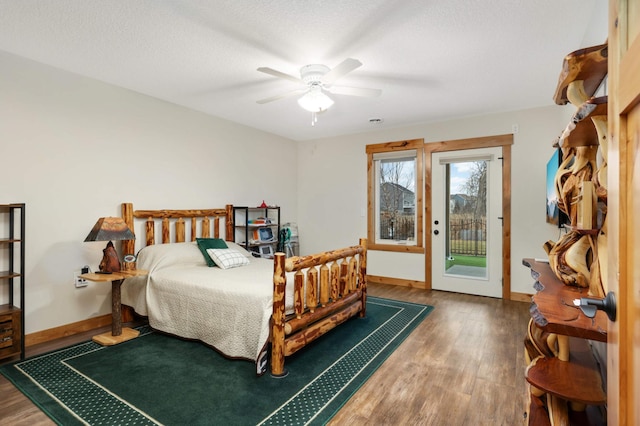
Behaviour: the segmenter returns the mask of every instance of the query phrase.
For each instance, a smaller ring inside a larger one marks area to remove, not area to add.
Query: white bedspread
[[[137,267],[149,271],[148,277],[127,278],[122,286],[122,303],[133,307],[137,313],[148,316],[150,325],[155,329],[182,337],[200,340],[212,346],[228,357],[249,359],[257,362],[269,339],[269,324],[272,311],[273,289],[273,261],[254,257],[237,245],[228,242],[229,247],[243,252],[250,258],[250,265],[224,270],[217,267],[208,267],[196,243],[177,243],[148,246],[139,252]]]

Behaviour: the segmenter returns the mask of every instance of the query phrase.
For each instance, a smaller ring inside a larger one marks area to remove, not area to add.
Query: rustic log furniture
[[[146,275],[148,271],[142,270],[132,270],[109,273],[88,273],[80,275],[79,278],[97,282],[111,282],[112,286],[112,331],[93,336],[92,340],[104,346],[109,346],[118,344],[133,339],[139,335],[138,331],[128,327],[122,327],[121,296],[121,286],[124,280],[129,277]]]
[[[286,258],[285,253],[276,253],[274,257],[272,275],[262,278],[273,283],[273,293],[270,335],[271,355],[270,362],[272,375],[278,377],[286,375],[284,364],[285,357],[291,355],[338,325],[355,316],[365,317],[366,303],[366,239],[361,239],[359,245],[301,257]],[[220,238],[220,221],[224,219],[226,241],[233,241],[233,205],[228,205],[223,209],[185,210],[134,210],[132,203],[122,203],[122,216],[134,234],[136,227],[135,219],[144,219],[145,239],[137,238],[148,246],[156,244],[155,231],[155,220],[161,223],[162,244],[187,242],[185,228],[185,219],[190,222],[190,241],[195,241],[198,229],[201,238]],[[135,240],[123,241],[122,254],[134,254]],[[284,302],[293,291],[293,305],[290,311]],[[173,239],[169,234],[172,227],[175,231]],[[150,270],[148,278],[152,279],[154,272]],[[211,217],[214,221],[211,230]],[[260,364],[259,358],[255,363]]]
[[[555,102],[560,105],[570,103],[576,107],[576,112],[554,145],[560,148],[563,156],[561,166],[556,177],[556,190],[559,201],[558,206],[572,221],[566,232],[557,242],[549,241],[543,244],[549,260],[523,259],[523,264],[532,270],[536,294],[532,297],[531,319],[525,342],[526,379],[529,385],[526,415],[529,425],[566,424],[599,424],[606,415],[607,396],[603,384],[606,372],[601,351],[607,340],[608,321],[605,312],[597,311],[593,318],[588,318],[574,302],[591,298],[603,299],[608,292],[607,277],[608,250],[607,237],[607,208],[608,96],[594,97],[608,72],[608,44],[600,45],[575,51],[565,57],[554,97]],[[597,161],[597,153],[601,153],[602,161]]]

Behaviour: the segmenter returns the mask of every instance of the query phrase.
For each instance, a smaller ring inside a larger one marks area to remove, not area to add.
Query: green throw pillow
[[[196,242],[206,261],[208,266],[211,267],[217,266],[211,258],[207,252],[207,249],[213,249],[228,248],[228,247],[224,240],[219,238],[196,238]]]

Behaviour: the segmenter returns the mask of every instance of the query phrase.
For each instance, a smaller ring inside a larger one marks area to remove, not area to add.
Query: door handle
[[[437,235],[439,234],[439,231],[438,230],[434,230],[434,234]]]
[[[601,310],[606,313],[610,321],[615,322],[616,318],[616,300],[613,292],[608,292],[604,299],[585,298],[575,299],[573,304],[577,304],[585,315],[589,318],[595,317],[597,310]]]

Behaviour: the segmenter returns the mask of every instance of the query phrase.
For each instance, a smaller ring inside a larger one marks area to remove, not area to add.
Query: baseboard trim
[[[25,335],[25,346],[27,347],[61,338],[96,329],[110,325],[112,321],[112,314],[107,314],[101,316],[95,317],[69,324]]]
[[[373,283],[386,284],[415,288],[427,289],[426,285],[424,281],[411,280],[386,277],[371,275],[367,275],[367,282]]]
[[[394,285],[415,288],[425,289],[429,289],[425,282],[413,280],[400,279],[396,278],[387,277],[371,275],[367,275],[367,282],[373,283]],[[532,295],[531,294],[511,292],[510,295],[509,300],[530,303]]]
[[[510,300],[515,301],[523,302],[527,302],[527,303],[531,302],[532,295],[531,294],[521,293],[512,292],[511,295]]]

